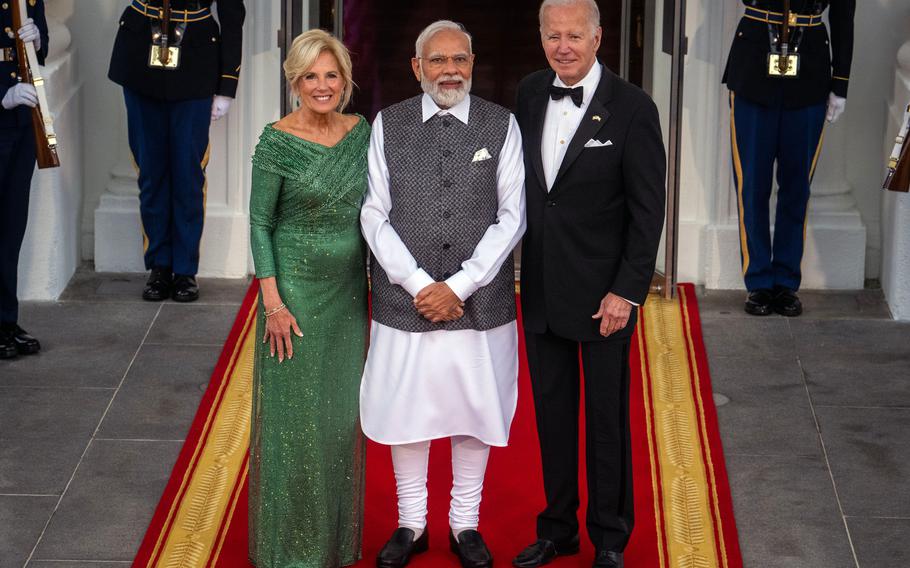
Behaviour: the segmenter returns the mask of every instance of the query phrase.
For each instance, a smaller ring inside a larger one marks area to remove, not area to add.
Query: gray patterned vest
[[[422,96],[417,96],[382,110],[384,150],[389,172],[391,201],[390,222],[419,265],[436,281],[442,281],[459,271],[463,262],[468,260],[489,226],[498,222],[497,167],[510,122],[509,110],[471,95],[468,125],[451,116],[436,116],[422,123]],[[488,330],[505,324],[516,319],[513,258],[510,253],[492,282],[476,291],[465,303],[464,317],[452,322],[432,323],[416,312],[411,295],[400,286],[391,284],[375,257],[371,257],[372,318],[383,325],[408,332],[425,332],[439,330]],[[472,161],[476,153],[485,147],[492,159]]]

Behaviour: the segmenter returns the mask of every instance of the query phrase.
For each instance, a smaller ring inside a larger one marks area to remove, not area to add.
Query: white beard
[[[421,73],[421,86],[424,92],[430,96],[439,107],[444,108],[450,108],[462,102],[471,90],[472,82],[471,78],[464,80],[460,75],[442,75],[434,82],[427,79],[423,73]],[[458,80],[462,82],[462,86],[456,89],[442,89],[439,84],[443,81]]]

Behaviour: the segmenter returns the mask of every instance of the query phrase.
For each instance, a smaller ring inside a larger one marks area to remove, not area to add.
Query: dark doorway
[[[414,40],[425,26],[438,19],[450,19],[462,23],[472,35],[476,61],[473,79],[473,93],[512,109],[517,85],[522,77],[547,65],[540,45],[538,15],[539,2],[535,0],[431,0],[410,1],[390,0],[321,0],[319,13],[319,26],[336,32],[335,21],[342,20],[342,39],[351,50],[354,66],[354,80],[358,83],[351,110],[361,113],[371,120],[384,107],[419,93],[421,88],[411,73],[410,60],[414,53]],[[599,0],[604,37],[599,54],[600,61],[616,72],[620,72],[624,38],[628,37],[630,79],[641,84],[640,62],[642,58],[641,42],[636,42],[632,27],[641,22],[632,15],[628,20],[628,36],[623,35],[623,0]]]

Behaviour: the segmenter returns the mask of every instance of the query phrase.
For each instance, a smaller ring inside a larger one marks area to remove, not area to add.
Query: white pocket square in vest
[[[475,152],[473,157],[472,162],[477,162],[487,160],[493,158],[485,147]]]
[[[592,138],[584,144],[584,148],[594,148],[612,146],[613,144],[611,140],[608,140],[604,142],[597,140]]]

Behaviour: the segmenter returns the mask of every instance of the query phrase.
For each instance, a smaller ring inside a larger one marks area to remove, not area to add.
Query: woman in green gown
[[[254,153],[250,211],[253,258],[261,287],[257,329],[263,339],[256,344],[249,486],[249,556],[256,568],[335,568],[356,563],[361,553],[365,448],[359,422],[358,396],[368,334],[366,251],[359,228],[359,211],[367,184],[367,150],[371,129],[363,117],[340,113],[350,99],[352,86],[350,57],[342,44],[323,31],[313,30],[296,38],[284,66],[290,85],[300,100],[300,108],[264,130]]]

